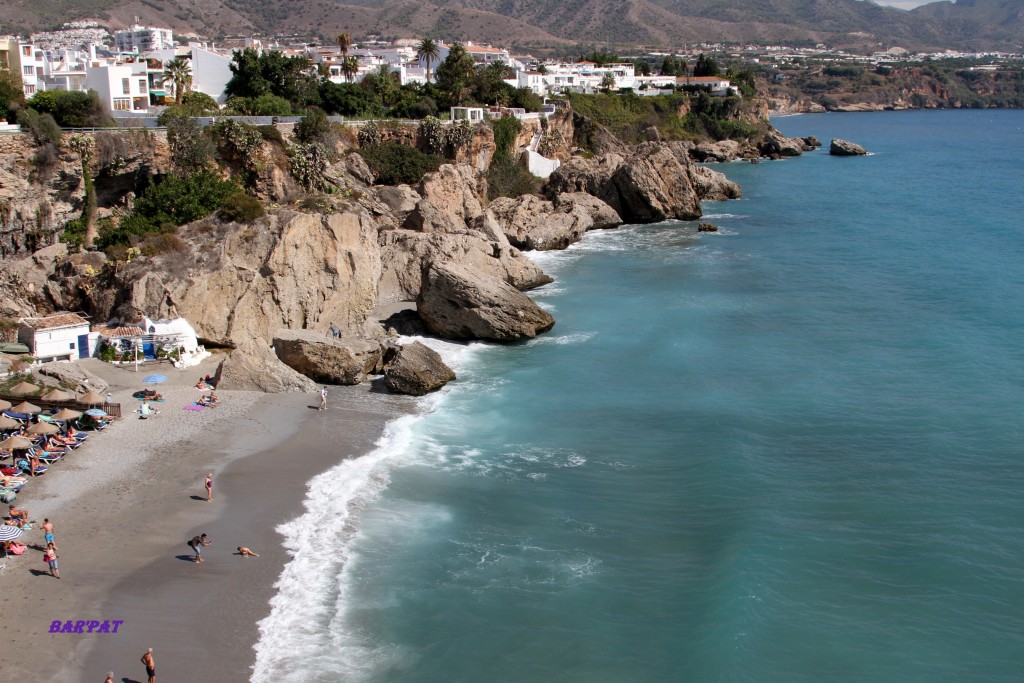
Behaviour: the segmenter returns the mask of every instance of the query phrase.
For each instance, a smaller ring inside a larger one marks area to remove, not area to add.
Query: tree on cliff
[[[253,48],[235,51],[230,69],[233,75],[225,87],[225,93],[230,97],[241,97],[254,98],[269,94],[282,97],[298,108],[302,108],[319,103],[318,82],[315,71],[306,59],[299,57],[288,57],[277,51],[270,51],[260,54]]]
[[[451,46],[448,56],[437,67],[437,86],[444,96],[446,101],[441,104],[451,106],[461,106],[468,101],[476,79],[476,65],[461,43],[457,43]]]
[[[164,71],[162,77],[162,83],[170,83],[173,85],[176,104],[180,105],[185,94],[190,91],[192,83],[192,72],[190,60],[180,57],[176,57],[164,63]]]
[[[0,69],[0,119],[9,116],[14,116],[12,111],[14,105],[21,103],[24,99],[22,81],[21,83],[20,75],[15,72],[3,69]]]
[[[434,40],[425,37],[418,45],[416,54],[417,60],[425,63],[426,69],[426,79],[429,84],[431,80],[431,64],[440,59],[439,51]]]

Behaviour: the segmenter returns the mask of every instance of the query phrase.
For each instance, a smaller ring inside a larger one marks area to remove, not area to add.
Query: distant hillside
[[[40,0],[8,0],[0,17],[0,31],[28,31],[52,28],[71,19],[95,18],[115,29],[138,20],[143,24],[168,26],[180,33],[194,32],[215,39],[253,34],[320,37],[328,39],[344,30],[357,37],[367,34],[413,38],[428,36],[448,40],[475,40],[522,47],[556,47],[574,43],[616,47],[638,46],[671,47],[702,41],[742,41],[831,44],[872,48],[899,45],[910,48],[932,47],[1018,49],[1024,40],[1024,0],[963,0],[930,4],[908,12],[857,0],[348,0],[348,5],[322,0]]]

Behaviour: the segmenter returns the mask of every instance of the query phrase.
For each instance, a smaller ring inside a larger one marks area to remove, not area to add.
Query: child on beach
[[[326,410],[327,406],[327,387],[323,386],[320,392],[320,396],[321,400],[318,410]]]
[[[212,473],[208,473],[206,476],[205,483],[204,485],[206,490],[206,499],[208,502],[212,501],[212,491],[213,487],[212,478]]]
[[[250,556],[259,558],[259,555],[253,552],[247,547],[238,547],[237,550],[240,555],[244,557],[248,557]]]
[[[53,542],[48,542],[45,552],[45,560],[49,567],[50,574],[56,578],[60,579],[58,567],[58,556],[56,547]]]

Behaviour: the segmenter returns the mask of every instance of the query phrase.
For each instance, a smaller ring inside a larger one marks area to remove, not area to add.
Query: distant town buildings
[[[165,64],[175,58],[187,59],[192,74],[190,89],[207,94],[219,104],[225,104],[225,88],[231,77],[232,51],[201,42],[176,42],[171,29],[134,25],[111,35],[95,22],[71,22],[59,30],[34,34],[28,40],[0,35],[0,67],[19,74],[26,98],[44,90],[95,91],[115,116],[156,116],[174,97],[173,86],[165,80]],[[713,54],[718,58],[775,67],[777,80],[785,80],[787,71],[811,64],[848,63],[870,65],[891,64],[905,61],[954,58],[986,60],[973,68],[994,70],[1000,62],[1021,56],[1001,53],[962,53],[949,51],[927,55],[913,54],[896,45],[869,55],[857,55],[819,45],[812,48],[775,45],[728,46],[711,42],[689,46],[684,50],[645,53],[617,63],[599,64],[587,61],[539,60],[529,55],[513,54],[507,49],[468,41],[462,45],[470,57],[481,66],[502,63],[509,67],[504,81],[513,87],[525,88],[542,97],[562,94],[628,90],[645,96],[685,89],[701,89],[719,97],[738,92],[728,78],[638,74],[635,61],[645,61],[656,67],[665,58],[672,57],[693,64],[701,53]],[[237,43],[260,51],[277,50],[287,56],[302,57],[334,83],[359,82],[369,74],[394,73],[402,85],[421,84],[434,79],[438,67],[449,54],[453,45],[437,40],[438,56],[428,63],[417,55],[418,40],[404,39],[388,42],[376,39],[352,46],[347,52],[349,64],[336,46],[266,44],[253,36],[237,39]],[[484,107],[456,114],[469,120],[481,115],[500,115]]]

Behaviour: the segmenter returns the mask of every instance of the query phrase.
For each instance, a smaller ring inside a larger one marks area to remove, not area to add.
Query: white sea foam
[[[291,557],[275,585],[278,592],[270,601],[271,613],[258,624],[260,639],[256,646],[256,657],[252,679],[255,683],[270,682],[304,682],[312,680],[311,670],[334,676],[331,680],[354,680],[359,678],[360,662],[385,657],[385,652],[368,652],[365,645],[336,622],[345,614],[337,608],[346,602],[348,586],[341,578],[350,556],[351,541],[356,532],[355,521],[360,509],[388,484],[388,460],[407,452],[412,439],[412,427],[420,416],[410,415],[397,419],[389,425],[374,451],[357,459],[347,460],[309,481],[304,515],[277,528]]]
[[[744,219],[749,217],[747,215],[727,213],[708,213],[703,216],[704,219],[712,220],[733,219]]]
[[[567,335],[538,337],[530,340],[529,345],[544,345],[548,344],[563,345],[578,345],[586,342],[596,336],[597,332],[582,332]]]

